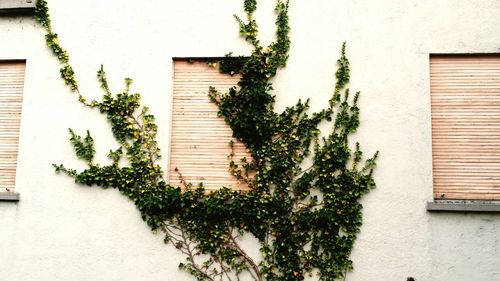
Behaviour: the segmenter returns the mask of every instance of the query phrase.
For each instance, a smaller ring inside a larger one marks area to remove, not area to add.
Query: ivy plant
[[[77,93],[79,102],[85,106],[97,110],[106,116],[118,145],[108,153],[112,164],[105,165],[94,162],[94,141],[88,131],[83,138],[70,129],[70,139],[77,157],[86,162],[88,167],[80,172],[62,165],[54,165],[56,171],[70,175],[79,184],[104,188],[115,188],[134,202],[146,223],[155,231],[162,231],[165,243],[172,245],[187,257],[179,266],[198,280],[238,280],[244,276],[253,280],[285,281],[302,280],[308,275],[316,274],[318,280],[337,280],[353,267],[349,257],[362,222],[362,207],[360,200],[375,184],[372,174],[377,154],[363,162],[359,142],[351,148],[348,137],[359,127],[358,92],[351,96],[348,88],[350,67],[344,43],[338,63],[335,86],[327,107],[318,112],[309,113],[309,100],[300,101],[281,112],[275,112],[271,80],[286,63],[290,46],[288,15],[289,2],[276,0],[276,40],[267,47],[262,46],[258,38],[258,25],[253,15],[257,7],[257,0],[244,0],[245,19],[236,17],[241,35],[254,49],[249,57],[224,57],[219,64],[220,72],[241,75],[238,85],[221,94],[213,88],[207,89],[209,97],[218,107],[218,113],[232,129],[234,137],[243,142],[252,155],[251,159],[235,159],[229,156],[228,169],[236,179],[248,185],[249,191],[232,190],[226,187],[210,192],[186,182],[183,186],[174,186],[168,183],[157,161],[161,156],[156,139],[157,129],[154,117],[145,106],[140,106],[140,94],[130,93],[132,79],[125,79],[125,90],[114,94],[108,86],[106,74],[102,65],[96,75],[104,93],[100,101],[88,101],[81,95],[67,51],[60,46],[57,35],[52,28],[46,0],[38,0],[35,17],[45,30],[47,45],[61,65],[60,75],[71,91]],[[260,257],[256,259],[250,256],[241,245],[242,238],[250,235],[256,238],[260,246]],[[322,137],[318,126],[323,122],[331,123],[331,131]]]

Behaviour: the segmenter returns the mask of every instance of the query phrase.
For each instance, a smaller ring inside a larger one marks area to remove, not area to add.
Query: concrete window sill
[[[18,13],[24,14],[29,13],[27,14],[32,14],[34,13],[37,0],[0,0],[0,14],[20,14]]]
[[[463,200],[436,200],[432,202],[427,202],[427,211],[432,212],[500,212],[500,201],[485,201]]]
[[[19,201],[20,197],[20,194],[15,192],[0,192],[0,201]]]

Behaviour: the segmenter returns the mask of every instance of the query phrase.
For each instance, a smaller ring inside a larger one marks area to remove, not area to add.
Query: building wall
[[[381,151],[375,175],[378,187],[364,198],[364,223],[352,256],[355,270],[346,277],[350,281],[404,280],[411,276],[420,281],[463,280],[489,281],[500,280],[500,214],[448,213],[428,213],[424,204],[432,199],[432,169],[429,76],[429,53],[499,53],[500,46],[500,2],[495,0],[389,1],[328,0],[306,1],[291,0],[290,16],[292,47],[287,67],[278,74],[274,81],[278,110],[295,103],[298,98],[311,97],[313,109],[321,109],[328,99],[334,84],[333,77],[341,43],[347,40],[352,72],[351,89],[361,91],[361,126],[356,136],[367,155]],[[104,117],[97,112],[82,108],[59,79],[58,64],[45,46],[42,28],[31,18],[23,16],[0,16],[0,59],[26,59],[26,77],[16,187],[22,198],[18,203],[0,202],[0,280],[194,280],[189,275],[176,269],[183,257],[173,248],[163,246],[162,237],[151,232],[141,219],[133,204],[116,191],[75,185],[69,177],[54,175],[51,163],[63,163],[70,167],[84,168],[84,163],[76,160],[68,140],[67,127],[81,133],[90,128],[97,145],[97,158],[105,164],[108,149],[115,145]],[[96,70],[104,63],[113,92],[123,88],[123,78],[130,77],[135,81],[133,90],[142,93],[144,103],[155,114],[159,128],[158,141],[164,155],[161,164],[167,170],[172,81],[172,57],[188,57],[221,56],[230,51],[236,54],[248,54],[251,49],[240,39],[232,14],[243,15],[241,1],[227,0],[74,1],[48,0],[54,28],[59,35],[61,44],[68,50],[84,95],[97,99],[102,93],[95,79]],[[261,1],[257,14],[262,42],[271,42],[274,33],[273,0]],[[256,249],[250,241],[246,247]]]

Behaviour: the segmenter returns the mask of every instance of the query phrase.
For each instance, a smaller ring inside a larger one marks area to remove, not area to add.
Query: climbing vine
[[[70,140],[78,157],[87,163],[88,167],[81,172],[62,165],[54,165],[56,171],[70,175],[79,184],[117,189],[135,203],[144,220],[153,230],[162,232],[165,236],[165,243],[173,245],[187,257],[178,266],[200,280],[238,280],[243,273],[255,280],[303,280],[306,275],[316,272],[319,280],[336,280],[353,268],[349,256],[362,222],[360,198],[375,186],[372,174],[377,154],[363,162],[359,142],[351,149],[348,138],[359,126],[358,92],[351,96],[347,86],[349,79],[349,62],[343,44],[336,74],[336,84],[327,107],[319,112],[309,113],[309,100],[301,101],[279,113],[274,110],[275,96],[270,93],[272,86],[270,81],[286,63],[290,46],[288,16],[289,3],[277,0],[276,9],[276,41],[264,48],[258,39],[258,24],[252,16],[257,7],[257,0],[244,0],[245,20],[236,16],[241,36],[253,46],[253,53],[248,57],[235,58],[228,56],[220,61],[220,71],[231,75],[238,73],[242,76],[237,86],[222,94],[213,88],[208,89],[210,99],[218,106],[219,114],[233,130],[233,136],[247,145],[253,159],[230,160],[227,167],[235,177],[249,186],[249,192],[224,188],[208,193],[201,187],[195,187],[188,183],[180,188],[167,182],[157,161],[161,156],[156,140],[157,126],[147,107],[141,106],[139,94],[131,93],[132,79],[125,79],[124,91],[115,94],[109,88],[103,66],[96,73],[104,94],[101,100],[87,102],[80,92],[68,54],[59,44],[57,35],[52,29],[46,1],[38,0],[35,17],[45,29],[47,46],[61,63],[61,77],[83,105],[96,109],[107,117],[118,145],[108,155],[112,164],[104,165],[94,162],[94,142],[89,132],[83,137],[70,130]],[[260,244],[260,257],[257,261],[241,247],[241,238],[252,234]],[[321,138],[318,125],[323,122],[331,123],[331,133]],[[304,162],[311,162],[307,168]]]

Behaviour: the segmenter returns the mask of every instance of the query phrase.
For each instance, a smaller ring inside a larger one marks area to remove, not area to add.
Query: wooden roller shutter
[[[481,56],[477,55],[431,56],[430,63],[433,156],[434,194],[435,199],[466,199],[499,200],[500,196],[500,55]]]
[[[188,183],[192,183],[195,188],[201,181],[207,190],[219,189],[223,186],[240,189],[247,189],[245,185],[238,183],[229,171],[230,140],[234,141],[234,161],[238,163],[240,158],[244,157],[251,158],[244,144],[232,138],[232,132],[223,119],[217,116],[217,106],[210,101],[208,95],[208,90],[211,85],[221,92],[227,92],[229,88],[235,86],[239,80],[238,76],[232,76],[219,73],[218,68],[209,66],[204,62],[189,62],[185,60],[174,60],[174,76],[173,107],[169,178],[170,183],[181,186],[180,175]]]
[[[13,191],[15,183],[18,149],[18,144],[22,103],[22,98],[24,79],[25,63],[18,61],[0,61],[0,192],[8,190]]]

